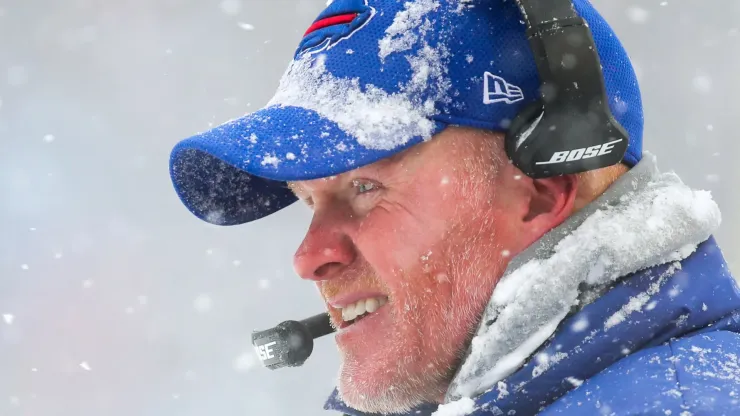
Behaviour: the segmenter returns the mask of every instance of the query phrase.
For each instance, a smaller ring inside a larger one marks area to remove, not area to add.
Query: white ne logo
[[[269,348],[278,343],[274,341],[269,343],[262,345],[257,346],[257,351],[260,359],[264,361],[265,360],[274,358],[274,355],[272,350],[273,349]]]
[[[611,153],[615,144],[620,142],[624,139],[617,140],[600,145],[593,146],[586,148],[581,148],[568,151],[563,151],[554,153],[549,161],[545,162],[537,162],[536,165],[541,165],[556,164],[581,160],[605,155]]]
[[[492,104],[502,102],[510,104],[523,100],[524,96],[521,88],[509,83],[500,77],[485,71],[484,78],[484,93],[483,100],[484,104]]]

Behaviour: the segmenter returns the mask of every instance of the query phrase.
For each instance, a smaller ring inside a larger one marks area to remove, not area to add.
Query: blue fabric
[[[426,45],[435,50],[446,49],[449,53],[443,61],[450,87],[441,99],[439,82],[427,82],[420,91],[409,93],[409,100],[420,107],[429,102],[434,103],[431,136],[452,124],[505,132],[510,121],[526,106],[538,98],[540,82],[519,9],[512,0],[477,0],[470,2],[440,2],[436,10],[425,15],[431,26],[414,27],[410,32],[420,40],[408,50],[380,57],[381,40],[408,2],[395,0],[335,0],[316,20],[356,13],[353,22],[325,27],[307,34],[298,47],[295,57],[315,62],[321,59],[328,73],[339,79],[355,79],[364,90],[371,85],[389,94],[406,94],[400,87],[411,82],[415,73],[410,58],[417,56]],[[285,181],[311,179],[336,175],[393,155],[428,138],[409,133],[409,139],[390,149],[366,148],[351,132],[344,130],[334,121],[308,108],[272,105],[179,142],[173,149],[170,160],[170,173],[176,192],[186,207],[198,217],[214,224],[231,225],[249,222],[273,213],[296,200],[286,193]],[[589,22],[602,63],[610,109],[631,137],[624,162],[631,166],[642,158],[643,111],[639,86],[627,53],[610,27],[587,0],[574,0],[575,8]],[[486,73],[490,82],[506,92],[506,84],[520,88],[524,98],[512,93],[510,102],[484,103]]]
[[[477,410],[470,415],[478,416],[494,414],[539,415],[681,415],[683,411],[693,415],[736,415],[740,406],[740,291],[714,238],[699,245],[696,252],[680,263],[680,268],[670,264],[652,268],[626,277],[602,296],[565,320],[548,342],[535,353],[532,357],[550,357],[550,367],[543,370],[537,358],[531,359],[520,369],[489,391],[475,398]],[[641,308],[625,317],[624,321],[606,329],[605,323],[635,296],[645,292],[654,293]],[[349,408],[338,399],[335,393],[326,403],[326,409],[339,410],[351,415],[363,415]],[[436,407],[428,406],[407,415],[430,415]],[[590,324],[583,330],[583,321]]]

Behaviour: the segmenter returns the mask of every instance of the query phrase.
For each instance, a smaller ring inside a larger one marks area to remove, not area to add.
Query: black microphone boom
[[[252,342],[262,363],[268,368],[273,370],[284,367],[294,367],[301,366],[312,353],[314,339],[333,333],[335,330],[331,325],[328,313],[322,313],[300,321],[284,321],[272,329],[252,332]]]

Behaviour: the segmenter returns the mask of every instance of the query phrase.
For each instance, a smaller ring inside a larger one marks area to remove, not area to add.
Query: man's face
[[[515,184],[520,178],[505,158],[499,139],[471,129],[450,128],[430,141],[384,161],[336,177],[290,184],[297,194],[315,210],[312,223],[294,259],[295,269],[301,277],[315,281],[338,330],[336,340],[342,358],[338,384],[342,398],[352,407],[369,412],[402,411],[423,402],[441,400],[488,299],[510,256],[523,248],[517,232],[522,194]]]

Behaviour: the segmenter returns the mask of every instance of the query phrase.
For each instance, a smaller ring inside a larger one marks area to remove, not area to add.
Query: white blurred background
[[[121,415],[323,415],[322,404],[333,388],[338,361],[331,336],[320,340],[304,367],[273,372],[259,367],[251,348],[250,331],[270,327],[285,319],[301,319],[320,312],[323,306],[312,283],[302,281],[292,272],[291,257],[309,223],[310,213],[298,204],[255,224],[223,229],[200,222],[179,203],[168,177],[168,151],[179,140],[266,104],[305,30],[325,5],[325,0],[0,0],[0,315],[0,415],[116,416]],[[723,227],[717,236],[734,270],[740,274],[740,199],[737,195],[740,103],[740,3],[736,0],[593,0],[621,37],[638,68],[646,110],[645,148],[657,155],[662,170],[675,170],[690,185],[712,191],[724,214]]]

